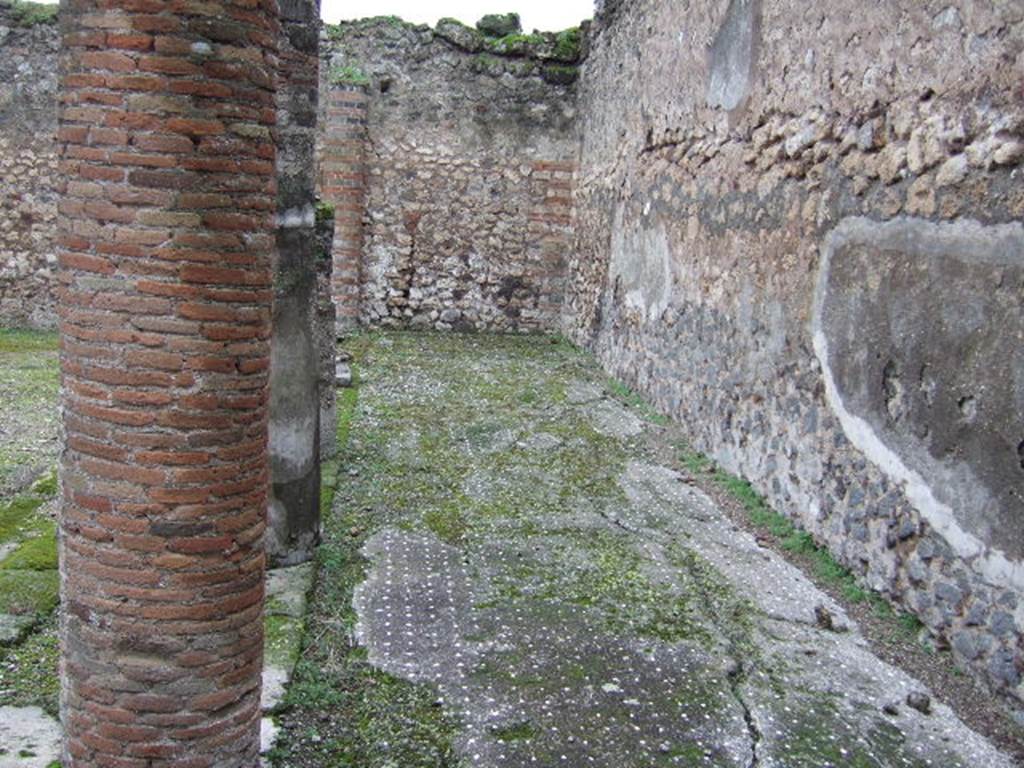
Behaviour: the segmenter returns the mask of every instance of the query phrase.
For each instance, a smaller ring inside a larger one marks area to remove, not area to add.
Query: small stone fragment
[[[830,611],[822,604],[820,604],[815,607],[815,616],[818,627],[827,631],[835,631],[835,627],[833,617]]]
[[[906,702],[908,706],[920,712],[925,715],[930,715],[932,710],[932,703],[929,695],[921,692],[913,692],[907,695]]]

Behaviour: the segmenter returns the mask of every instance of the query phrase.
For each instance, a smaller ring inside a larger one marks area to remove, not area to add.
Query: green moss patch
[[[8,502],[0,503],[0,543],[19,542],[44,532],[45,522],[37,512],[45,500],[41,497],[33,495],[27,495],[18,497]]]
[[[370,79],[358,65],[349,64],[335,66],[330,69],[328,75],[328,79],[331,84],[338,85],[349,85],[366,86],[370,84]]]
[[[42,24],[55,24],[57,20],[59,5],[55,3],[28,2],[23,0],[14,0],[10,2],[3,2],[9,9],[13,19],[18,26],[27,28]]]
[[[19,615],[47,615],[57,606],[59,599],[59,574],[55,571],[26,571],[2,570],[0,574],[0,613]]]
[[[265,653],[266,663],[280,667],[292,667],[298,659],[301,648],[303,633],[303,624],[301,620],[279,615],[267,615],[265,619]]]
[[[51,522],[47,522],[48,530],[36,537],[28,540],[19,545],[17,549],[0,562],[0,571],[37,571],[56,570],[58,565],[56,533],[56,526]]]
[[[582,53],[582,32],[577,26],[558,33],[555,37],[554,57],[559,60],[565,62],[578,62]]]
[[[624,384],[614,379],[609,379],[606,384],[607,391],[616,399],[631,409],[643,418],[651,423],[661,426],[669,424],[670,420],[656,410],[640,395]]]
[[[0,706],[38,706],[54,717],[58,717],[59,683],[58,667],[59,659],[59,646],[56,614],[52,615],[37,628],[36,632],[17,646],[5,648],[0,646]]]
[[[0,329],[0,353],[49,352],[56,352],[59,348],[59,338],[55,332],[14,329]],[[45,7],[57,8],[57,5]]]

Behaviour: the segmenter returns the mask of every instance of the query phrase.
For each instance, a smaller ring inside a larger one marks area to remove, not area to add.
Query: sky
[[[335,23],[342,19],[353,19],[371,16],[396,15],[410,22],[435,24],[439,18],[452,17],[472,25],[483,15],[490,13],[519,12],[524,30],[556,31],[575,26],[581,21],[593,17],[594,0],[322,0],[322,16],[325,21]]]

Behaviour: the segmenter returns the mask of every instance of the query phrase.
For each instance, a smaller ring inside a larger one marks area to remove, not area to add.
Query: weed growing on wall
[[[359,66],[351,64],[334,66],[330,69],[328,78],[331,84],[340,85],[358,85],[365,86],[370,84],[370,79],[362,70]]]
[[[42,24],[52,24],[56,23],[59,5],[55,3],[49,3],[27,2],[23,0],[13,0],[13,2],[4,2],[0,0],[0,6],[5,6],[10,9],[11,15],[18,26],[27,28]]]

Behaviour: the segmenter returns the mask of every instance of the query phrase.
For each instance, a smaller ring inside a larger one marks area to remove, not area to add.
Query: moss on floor
[[[350,442],[350,429],[359,407],[358,373],[362,359],[372,345],[372,336],[358,336],[345,348],[356,356],[353,387],[339,390],[338,407],[338,460],[325,468],[321,498],[324,514],[324,540],[317,554],[317,578],[304,644],[279,722],[283,730],[270,756],[271,764],[278,767],[371,768],[398,766],[405,768],[443,768],[457,765],[452,744],[456,727],[435,704],[436,696],[428,686],[412,685],[374,669],[353,638],[357,616],[352,608],[352,592],[365,577],[365,562],[359,550],[376,525],[372,509],[351,506],[351,498],[334,499],[337,491],[352,484],[351,472],[365,471]],[[383,483],[383,478],[366,473],[361,479],[370,484]]]
[[[56,570],[58,566],[58,560],[56,536],[56,525],[51,521],[47,520],[41,523],[40,535],[22,542],[9,556],[0,561],[0,572],[11,571],[39,571]]]
[[[55,462],[58,446],[58,431],[59,413],[56,407],[59,391],[59,371],[56,333],[0,330],[0,431],[5,436],[0,445],[0,497],[22,490],[42,470]]]
[[[25,615],[33,614],[41,616],[48,614],[57,606],[59,597],[59,576],[56,571],[4,570],[0,572],[0,614]]]
[[[333,507],[327,515],[307,643],[288,697],[283,736],[273,757],[279,766],[456,766],[453,742],[459,724],[443,715],[434,688],[396,680],[374,669],[354,641],[353,589],[365,579],[366,564],[359,550],[368,538],[385,527],[428,534],[467,553],[503,563],[477,611],[508,612],[518,605],[535,612],[544,604],[575,606],[606,631],[666,643],[686,642],[712,650],[722,632],[703,618],[710,600],[740,636],[745,605],[714,579],[698,557],[681,547],[670,553],[683,577],[671,586],[650,571],[627,537],[613,534],[608,522],[627,501],[618,481],[631,456],[622,440],[604,435],[566,399],[569,382],[585,380],[598,391],[608,384],[589,358],[560,339],[371,332],[349,339],[344,347],[354,355],[361,385],[354,410],[352,389],[340,402],[339,433],[346,439]],[[626,391],[614,391],[613,397],[652,422],[660,419]],[[510,742],[530,742],[533,726],[512,724],[505,734]],[[507,659],[492,670],[495,681],[512,662]],[[528,685],[529,675],[517,675],[516,686]],[[604,529],[595,534],[592,515]],[[507,552],[486,554],[490,545]],[[540,692],[549,682],[537,680]]]
[[[59,678],[58,674],[59,646],[57,629],[58,623],[56,614],[52,613],[24,642],[12,647],[0,647],[0,706],[39,706],[52,716],[57,717],[59,706]]]

